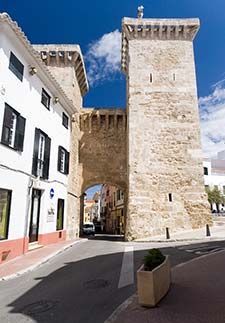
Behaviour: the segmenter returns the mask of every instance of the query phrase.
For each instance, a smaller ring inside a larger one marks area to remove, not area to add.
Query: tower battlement
[[[67,45],[61,44],[60,45],[54,44],[48,45],[33,45],[34,49],[40,53],[41,58],[46,65],[52,67],[74,67],[76,75],[77,80],[79,85],[82,96],[84,96],[88,91],[88,83],[84,63],[79,45],[71,45],[65,44]]]
[[[120,109],[110,108],[106,109],[96,108],[85,108],[81,110],[80,121],[80,127],[81,131],[86,130],[91,131],[89,132],[95,131],[99,131],[100,129],[104,131],[107,131],[111,129],[115,130],[118,129],[125,131],[126,129],[126,109]]]
[[[127,51],[128,41],[135,39],[139,39],[144,40],[144,39],[151,40],[180,40],[193,41],[199,29],[200,23],[198,18],[188,19],[147,19],[127,18],[122,19],[122,71],[126,73],[127,67]]]

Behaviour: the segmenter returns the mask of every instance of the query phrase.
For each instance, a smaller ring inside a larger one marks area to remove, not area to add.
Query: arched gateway
[[[126,218],[125,238],[130,240],[165,232],[167,226],[171,231],[200,227],[210,222],[210,212],[204,189],[196,84],[193,48],[193,40],[199,28],[199,19],[142,19],[124,18],[122,25],[122,69],[127,79],[127,109],[82,109],[82,97],[87,92],[88,88],[84,65],[79,45],[40,45],[36,47],[62,87],[78,109],[72,121],[72,129],[70,157],[70,175],[68,191],[67,226],[67,238],[73,238],[79,233],[79,214],[80,197],[85,189],[92,185],[100,183],[109,183],[117,185],[125,191],[127,211]]]
[[[126,109],[98,109],[94,108],[88,109],[86,108],[81,110],[80,121],[80,129],[79,160],[81,171],[81,191],[84,192],[89,187],[101,183],[106,183],[113,184],[121,188],[125,192],[127,188],[127,160],[126,137],[126,127],[127,123],[126,118]]]

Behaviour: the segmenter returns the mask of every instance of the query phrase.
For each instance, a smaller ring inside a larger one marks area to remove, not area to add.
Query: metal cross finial
[[[144,8],[141,4],[141,6],[138,6],[138,13],[137,17],[139,18],[143,18],[143,14],[144,16],[143,12]]]

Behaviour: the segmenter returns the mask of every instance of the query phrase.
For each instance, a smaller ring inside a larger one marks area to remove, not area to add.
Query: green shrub
[[[151,271],[158,266],[163,263],[164,259],[165,261],[165,256],[163,255],[159,249],[151,249],[147,252],[149,253],[144,257],[144,269],[147,271]]]

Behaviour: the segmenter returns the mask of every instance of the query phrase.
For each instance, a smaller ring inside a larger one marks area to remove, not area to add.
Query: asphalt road
[[[225,242],[210,242],[206,244],[182,245],[173,244],[139,243],[130,243],[96,240],[93,239],[74,246],[54,258],[34,271],[23,275],[12,280],[0,282],[0,322],[3,323],[19,322],[17,323],[32,322],[38,322],[43,323],[47,322],[90,323],[103,323],[119,305],[135,292],[136,288],[136,278],[135,272],[142,262],[143,257],[146,253],[146,249],[158,246],[166,254],[170,254],[172,266],[191,260],[193,258],[215,251],[220,248],[225,248]]]

